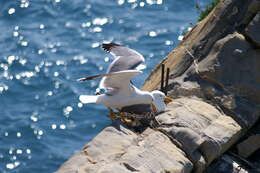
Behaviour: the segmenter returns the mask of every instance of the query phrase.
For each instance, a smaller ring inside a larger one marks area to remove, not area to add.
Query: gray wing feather
[[[115,58],[115,59],[110,65],[107,72],[108,73],[126,70],[130,70],[134,69],[139,65],[145,61],[144,57],[139,53],[134,50],[118,44],[114,43],[111,43],[107,44],[102,44],[103,49],[108,52],[112,54]]]
[[[91,76],[79,79],[78,81],[84,81],[91,80],[93,79],[102,77],[102,79],[99,85],[100,88],[104,88],[108,90],[112,90],[111,89],[115,90],[115,89],[127,92],[131,92],[132,90],[130,82],[131,79],[135,76],[142,73],[141,71],[135,70],[123,70],[125,71],[111,72],[113,73],[102,74]]]

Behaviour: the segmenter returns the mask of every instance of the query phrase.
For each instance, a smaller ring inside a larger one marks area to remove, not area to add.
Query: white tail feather
[[[96,103],[97,101],[98,96],[88,95],[80,95],[79,98],[80,101],[85,104],[90,103]]]

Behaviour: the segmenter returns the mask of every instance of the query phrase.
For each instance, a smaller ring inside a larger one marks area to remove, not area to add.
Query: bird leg
[[[107,108],[109,109],[109,115],[108,115],[112,121],[116,120],[116,114],[111,108]]]
[[[152,103],[151,106],[152,112],[156,113],[157,111],[157,110],[156,106]]]
[[[120,117],[121,121],[127,124],[132,124],[133,120],[127,118],[126,113],[124,112],[118,112],[120,113]]]
[[[113,109],[109,108],[108,107],[109,111],[109,115],[108,115],[112,121],[114,121],[120,117],[120,120],[124,123],[128,124],[132,124],[133,122],[134,121],[128,118],[127,117],[126,112],[114,112]]]

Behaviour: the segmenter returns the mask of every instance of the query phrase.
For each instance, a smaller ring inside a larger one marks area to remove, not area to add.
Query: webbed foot
[[[116,112],[114,112],[111,108],[107,108],[109,109],[109,114],[108,115],[111,120],[114,121],[116,120]]]
[[[121,121],[127,124],[132,124],[133,122],[133,120],[127,118],[126,113],[124,112],[120,112],[120,117]]]

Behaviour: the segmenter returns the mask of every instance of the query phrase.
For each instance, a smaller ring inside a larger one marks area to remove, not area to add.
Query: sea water
[[[183,37],[184,33],[195,25],[201,9],[195,7],[199,5],[204,8],[211,0],[86,0],[0,0],[0,141],[0,173],[7,173],[44,173],[53,172],[72,155],[77,152],[100,131],[111,123],[108,117],[106,108],[101,105],[84,105],[77,100],[80,94],[94,94],[100,80],[84,82],[77,82],[76,79],[87,76],[105,72],[113,57],[100,48],[102,42],[114,42],[129,46],[144,55],[146,59],[144,73],[136,78],[134,82],[139,88],[156,64],[174,48]]]

